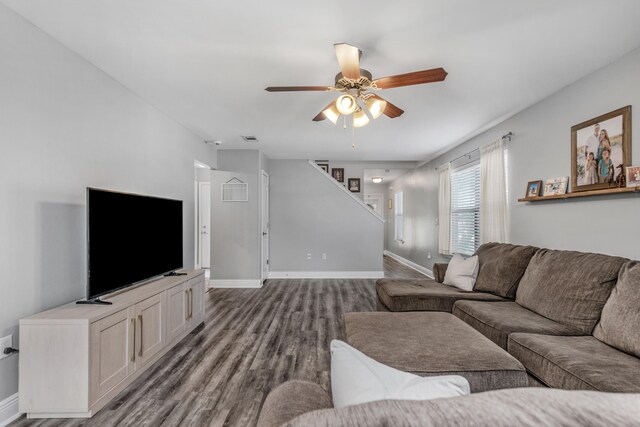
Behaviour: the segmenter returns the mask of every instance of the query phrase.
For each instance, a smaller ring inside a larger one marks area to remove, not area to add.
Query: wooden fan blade
[[[354,80],[360,79],[360,65],[359,61],[361,52],[358,48],[345,43],[338,44],[334,44],[336,54],[341,70],[343,77]]]
[[[335,88],[328,86],[286,86],[284,87],[269,87],[265,88],[266,91],[271,92],[280,92],[301,91],[329,91]]]
[[[327,119],[323,112],[330,107],[335,104],[335,101],[331,101],[327,106],[322,109],[320,113],[313,118],[312,121],[318,122]]]
[[[384,114],[390,118],[396,118],[400,116],[405,112],[401,109],[388,101],[377,95],[376,95],[371,96],[375,99],[386,102],[386,106],[384,112],[383,110],[383,114]]]
[[[405,86],[415,85],[443,81],[446,77],[448,73],[442,68],[437,68],[433,69],[414,72],[398,75],[380,78],[373,81],[374,84],[380,89],[387,89]]]

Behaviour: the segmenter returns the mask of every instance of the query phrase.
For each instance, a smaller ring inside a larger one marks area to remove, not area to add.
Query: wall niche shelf
[[[519,198],[517,202],[534,202],[552,200],[564,200],[573,198],[584,197],[608,195],[616,194],[633,193],[640,195],[640,187],[623,187],[621,188],[611,188],[578,192],[564,194],[562,195],[545,196],[531,197]]]

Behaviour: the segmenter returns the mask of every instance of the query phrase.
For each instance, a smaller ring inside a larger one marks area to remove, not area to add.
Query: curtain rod
[[[450,160],[449,163],[452,163],[456,161],[465,157],[469,157],[473,154],[474,154],[480,150],[480,148],[479,147],[465,154],[459,156],[454,159]],[[508,132],[508,133],[502,136],[501,139],[505,142],[511,142],[511,140],[513,136],[513,132]],[[441,166],[434,168],[437,169],[442,166],[441,164]]]

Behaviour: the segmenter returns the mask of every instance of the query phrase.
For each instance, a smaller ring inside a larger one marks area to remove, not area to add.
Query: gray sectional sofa
[[[519,360],[534,378],[532,382],[555,388],[593,390],[613,392],[640,392],[640,262],[607,255],[545,249],[494,243],[481,246],[477,252],[480,264],[477,283],[472,292],[459,291],[462,295],[451,304],[451,313],[473,327]],[[419,305],[426,311],[435,311],[437,306],[449,306],[448,286],[441,284],[447,265],[437,265],[435,280],[410,281],[415,286],[423,286],[431,292],[433,300],[447,300],[447,304],[439,303],[410,303],[400,290],[406,289],[408,281],[388,279],[377,281],[377,292],[380,304],[388,311],[404,311]],[[497,296],[503,300],[489,301],[476,298],[482,293]],[[389,295],[394,295],[395,301],[389,301]],[[424,299],[424,293],[417,299]]]
[[[293,425],[640,425],[640,262],[614,256],[493,243],[478,248],[479,272],[474,291],[466,292],[442,285],[447,265],[434,265],[434,279],[381,279],[376,283],[379,313],[350,313],[345,316],[346,341],[364,353],[389,365],[421,375],[455,372],[467,377],[472,385],[472,396],[422,402],[384,401],[332,410],[331,399],[318,385],[300,382],[285,383],[266,398],[260,420],[260,426]],[[518,375],[525,368],[531,385],[545,388],[526,387]],[[468,336],[466,344],[457,341],[453,333]],[[494,391],[483,391],[505,387],[520,387]]]

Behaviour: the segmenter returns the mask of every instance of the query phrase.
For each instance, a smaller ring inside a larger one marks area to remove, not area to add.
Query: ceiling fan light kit
[[[362,127],[368,124],[370,121],[369,117],[366,114],[364,110],[360,109],[359,109],[354,113],[353,114],[353,126],[356,128]]]
[[[374,79],[369,71],[360,68],[360,59],[362,52],[356,47],[345,43],[333,44],[341,71],[335,78],[335,86],[301,86],[267,87],[265,91],[274,92],[307,91],[337,91],[343,94],[324,108],[319,114],[314,117],[312,121],[321,121],[327,119],[336,124],[340,115],[352,115],[353,127],[363,127],[371,121],[367,113],[375,120],[383,114],[392,119],[401,116],[405,111],[370,91],[444,81],[448,73],[443,68],[439,68]]]

